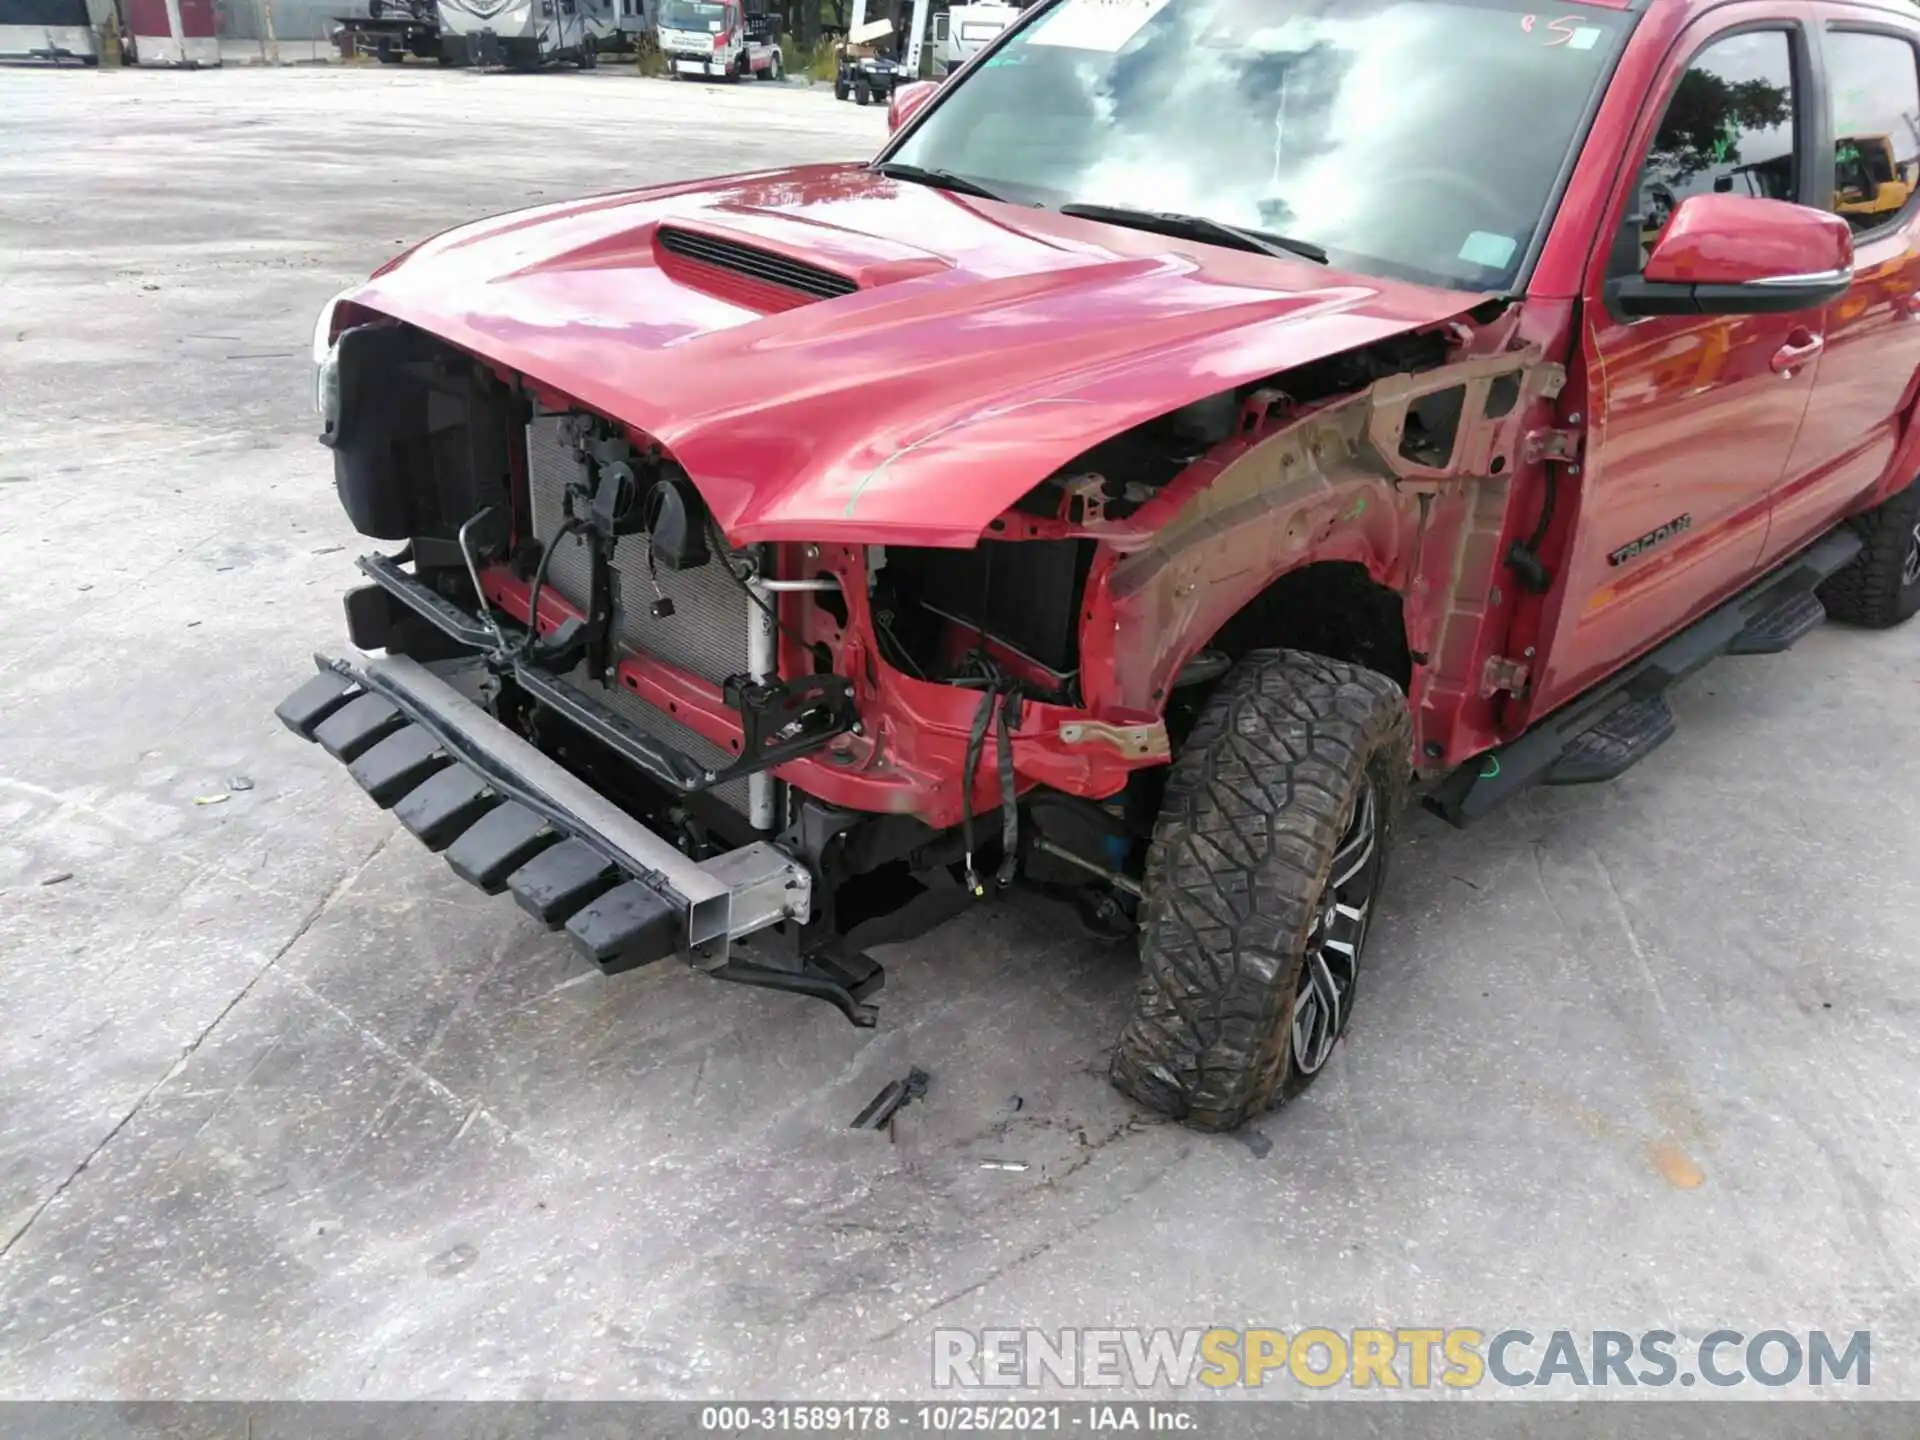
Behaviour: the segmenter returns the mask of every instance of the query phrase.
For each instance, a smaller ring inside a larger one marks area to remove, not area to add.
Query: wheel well
[[[1283,574],[1224,624],[1210,647],[1236,658],[1250,650],[1271,647],[1293,648],[1356,664],[1389,677],[1405,691],[1410,686],[1412,665],[1405,627],[1402,598],[1397,592],[1374,581],[1362,565],[1349,562],[1319,562]]]

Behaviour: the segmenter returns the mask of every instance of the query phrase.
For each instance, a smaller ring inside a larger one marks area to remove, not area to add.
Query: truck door
[[[1827,103],[1821,119],[1820,155],[1832,158],[1833,174],[1823,193],[1854,230],[1854,281],[1847,292],[1827,308],[1813,400],[1792,459],[1793,479],[1777,501],[1766,547],[1766,559],[1783,558],[1814,538],[1860,501],[1882,479],[1892,459],[1920,364],[1920,218],[1914,192],[1920,157],[1920,78],[1913,29],[1886,12],[1834,10],[1820,38]]]
[[[743,62],[747,56],[748,40],[744,33],[741,8],[736,4],[728,2],[723,8],[723,31],[724,53],[715,55],[717,59],[723,58],[735,71],[744,71],[747,67]]]
[[[1674,207],[1693,194],[1719,191],[1796,199],[1810,182],[1803,96],[1811,93],[1811,45],[1796,12],[1774,4],[1739,4],[1719,9],[1686,31],[1659,70],[1611,211],[1615,227],[1600,239],[1605,263],[1592,267],[1583,308],[1582,344],[1589,405],[1581,506],[1558,629],[1534,708],[1540,714],[1649,647],[1740,586],[1759,566],[1773,500],[1809,404],[1823,321],[1821,314],[1626,318],[1610,314],[1603,297],[1606,277],[1637,272]]]

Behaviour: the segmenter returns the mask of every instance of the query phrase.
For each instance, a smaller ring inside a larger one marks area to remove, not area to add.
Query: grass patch
[[[825,36],[816,40],[811,48],[803,51],[795,41],[794,58],[787,63],[788,73],[797,76],[804,75],[813,80],[831,83],[835,77],[837,65],[833,41]]]
[[[667,61],[652,34],[643,34],[636,38],[635,57],[636,73],[640,76],[650,78],[661,78],[667,74]]]

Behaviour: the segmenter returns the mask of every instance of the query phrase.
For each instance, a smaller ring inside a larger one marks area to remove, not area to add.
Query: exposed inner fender
[[[1382,379],[1364,391],[1289,420],[1283,412],[1199,462],[1129,522],[1129,530],[1152,532],[1144,544],[1116,544],[1091,578],[1085,612],[1088,702],[1157,710],[1179,670],[1225,623],[1280,576],[1311,561],[1348,561],[1405,597],[1409,644],[1438,674],[1465,663],[1501,564],[1498,542],[1511,486],[1525,467],[1524,438],[1540,400],[1558,394],[1565,372],[1530,346]],[[1423,401],[1445,395],[1452,422],[1442,445],[1417,427]],[[1426,675],[1417,667],[1415,702]]]

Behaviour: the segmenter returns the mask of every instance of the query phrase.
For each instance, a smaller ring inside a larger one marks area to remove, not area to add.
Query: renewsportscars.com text
[[[1473,1327],[1240,1329],[937,1329],[932,1336],[932,1384],[938,1389],[1065,1388],[1279,1389],[1285,1387],[1421,1390],[1569,1385],[1575,1387],[1868,1387],[1871,1383],[1871,1332],[1716,1329],[1695,1339],[1664,1331],[1482,1329]]]

